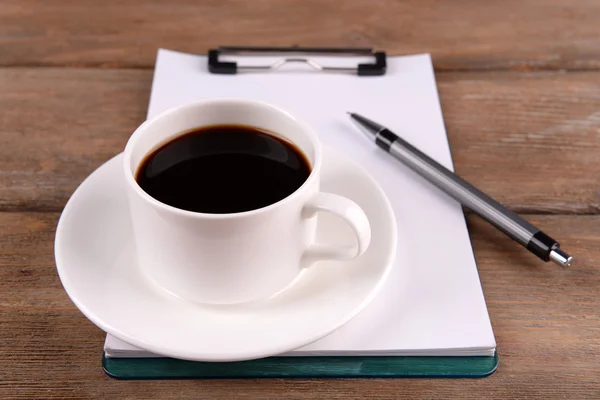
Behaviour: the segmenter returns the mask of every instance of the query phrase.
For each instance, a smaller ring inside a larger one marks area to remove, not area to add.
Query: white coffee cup
[[[230,304],[268,298],[288,287],[299,275],[302,270],[321,260],[351,260],[362,255],[370,244],[371,233],[368,219],[363,210],[351,200],[335,194],[320,192],[320,178],[322,170],[322,145],[312,128],[287,112],[268,104],[256,101],[223,99],[198,101],[171,109],[143,123],[131,136],[124,151],[124,167],[138,263],[144,274],[159,286],[181,298],[202,303]],[[179,209],[163,203],[148,195],[137,183],[135,175],[145,156],[185,132],[195,128],[220,124],[238,124],[267,130],[292,143],[306,155],[313,169],[303,185],[286,198],[265,207],[249,211],[227,214],[200,213]],[[315,243],[317,224],[316,213],[321,211],[331,212],[345,220],[354,230],[357,240],[346,247],[334,247]]]

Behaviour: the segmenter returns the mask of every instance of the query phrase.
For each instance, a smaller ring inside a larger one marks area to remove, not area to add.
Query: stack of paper
[[[287,354],[300,356],[321,355],[350,355],[489,356],[495,353],[495,342],[463,213],[461,206],[377,148],[356,140],[346,111],[354,111],[385,125],[448,168],[453,168],[431,61],[429,55],[389,57],[387,74],[381,77],[361,77],[339,74],[291,72],[261,74],[213,75],[206,70],[206,57],[159,50],[148,113],[149,118],[168,108],[199,99],[232,97],[262,100],[286,109],[304,119],[315,128],[324,144],[333,146],[362,164],[378,182],[387,195],[395,211],[398,226],[409,233],[398,238],[409,253],[398,255],[408,259],[409,270],[403,274],[398,267],[393,270],[378,297],[360,314],[343,327],[323,339]],[[153,355],[107,335],[104,351],[107,357],[144,357]]]

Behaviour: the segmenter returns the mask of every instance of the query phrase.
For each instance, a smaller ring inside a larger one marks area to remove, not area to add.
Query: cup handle
[[[348,261],[356,258],[363,254],[370,245],[371,237],[371,230],[369,221],[363,210],[353,201],[345,197],[336,194],[320,192],[306,203],[302,211],[302,218],[306,219],[312,217],[318,212],[324,211],[332,213],[340,217],[349,224],[354,231],[357,240],[354,245],[344,246],[338,246],[313,244],[307,249],[303,255],[302,262],[303,266],[309,266],[317,261],[330,260]]]

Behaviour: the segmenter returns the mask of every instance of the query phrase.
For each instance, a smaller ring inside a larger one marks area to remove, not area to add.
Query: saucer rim
[[[71,203],[77,201],[78,193],[84,190],[95,175],[100,174],[107,164],[124,155],[122,151],[104,162],[83,180],[70,197],[62,211],[56,227],[54,249],[56,267],[62,286],[73,303],[82,313],[88,319],[103,331],[135,347],[163,356],[192,361],[215,362],[231,362],[242,361],[279,355],[311,344],[329,335],[348,323],[363,311],[381,291],[393,268],[398,267],[394,265],[397,257],[398,245],[397,240],[398,234],[395,213],[388,198],[382,188],[366,169],[345,154],[328,146],[323,145],[323,158],[330,158],[331,154],[347,163],[353,164],[354,168],[360,170],[364,177],[370,181],[377,190],[377,195],[383,203],[387,211],[385,214],[391,216],[388,221],[392,234],[385,239],[389,242],[389,251],[386,256],[385,267],[376,283],[369,290],[367,296],[356,306],[344,314],[343,318],[332,324],[330,329],[318,330],[312,335],[305,335],[289,341],[278,347],[271,347],[266,351],[259,349],[243,352],[238,352],[235,356],[230,353],[195,351],[189,348],[182,352],[171,348],[166,348],[131,336],[111,324],[106,323],[80,301],[74,292],[76,284],[70,280],[64,266],[67,262],[64,255],[60,251],[65,235],[60,233],[65,229],[66,217],[71,211]],[[270,302],[265,300],[266,305]]]

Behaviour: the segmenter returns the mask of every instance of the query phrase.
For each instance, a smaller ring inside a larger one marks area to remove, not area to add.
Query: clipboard
[[[394,123],[411,137],[407,138],[448,168],[453,169],[430,57],[426,54],[407,56],[405,64],[389,59],[385,52],[366,48],[256,47],[222,46],[208,51],[206,55],[200,56],[163,50],[159,52],[148,113],[149,117],[185,101],[218,95],[239,95],[241,90],[257,90],[264,77],[273,83],[273,87],[261,94],[264,101],[282,100],[283,108],[302,113],[305,109],[297,98],[301,93],[289,96],[294,77],[299,76],[323,91],[321,98],[333,94],[347,100],[342,105],[328,99],[313,99],[304,118],[332,136],[341,129],[340,136],[328,138],[330,144],[350,134],[336,118],[345,118],[345,107],[354,103],[360,107],[359,111],[395,128]],[[444,283],[427,287],[432,296],[444,296],[437,318],[432,318],[428,327],[440,337],[437,349],[444,349],[443,344],[464,343],[475,348],[494,348],[488,355],[463,354],[425,355],[408,351],[401,354],[376,354],[378,349],[372,349],[370,355],[340,355],[334,351],[328,355],[320,354],[319,343],[311,344],[314,355],[294,356],[285,355],[241,362],[223,363],[197,362],[157,357],[101,357],[104,372],[115,379],[298,378],[393,378],[408,377],[481,378],[491,374],[498,368],[498,356],[482,292],[463,214],[459,206],[431,192],[412,174],[386,158],[368,165],[375,176],[388,173],[393,168],[393,177],[383,177],[388,188],[396,188],[401,179],[409,192],[423,192],[419,199],[407,200],[403,194],[391,193],[390,202],[398,202],[398,210],[424,207],[428,209],[422,229],[438,234],[446,228],[441,246],[461,250],[456,254],[461,260],[457,263],[450,260],[438,260],[441,268],[427,270],[430,265],[417,258],[412,278],[424,279],[420,274],[436,274],[436,281]],[[373,152],[358,140],[351,152],[356,161],[365,164],[373,162]],[[398,337],[416,347],[426,332],[404,338],[401,328],[395,325],[393,333],[387,339]],[[360,319],[361,315],[336,332],[325,346],[334,347],[337,342],[360,344],[347,336],[340,340],[340,331]],[[412,319],[399,314],[386,314],[387,319],[403,318],[402,324],[417,324],[420,317]],[[414,212],[401,214],[402,226],[414,224]],[[449,316],[460,329],[435,323]],[[169,78],[161,79],[160,62],[165,69],[173,68]],[[412,234],[410,245],[416,248],[425,241]],[[477,338],[476,344],[464,339],[470,328]],[[236,85],[225,85],[230,75],[236,75]],[[397,96],[397,88],[389,88],[401,81],[404,86]],[[286,73],[305,67],[306,74]],[[305,85],[295,82],[297,91],[305,90]],[[453,303],[460,295],[470,301]],[[420,136],[421,130],[412,129],[417,125],[429,134]],[[432,256],[429,249],[422,249],[428,259]],[[378,101],[382,92],[388,103]],[[248,63],[245,55],[254,60],[254,64]],[[424,119],[419,119],[418,112],[424,112]],[[398,113],[396,107],[406,108]],[[378,297],[391,295],[380,293]],[[386,120],[391,115],[396,119]],[[383,112],[381,119],[377,112]]]
[[[231,74],[257,72],[275,71],[288,64],[297,63],[305,64],[316,70],[327,73],[348,73],[360,76],[380,76],[386,73],[386,53],[369,48],[312,48],[295,46],[291,47],[254,47],[232,46],[222,46],[216,49],[209,49],[208,54],[208,69],[211,74]],[[309,57],[311,56],[334,56],[338,57],[355,56],[372,57],[373,61],[369,63],[360,63],[355,66],[347,66],[325,65]],[[232,61],[222,61],[221,56],[249,55],[254,57],[276,55],[282,57],[270,64],[258,65],[245,65]]]
[[[289,378],[483,378],[492,374],[498,367],[498,354],[488,357],[483,356],[471,357],[431,357],[385,356],[357,357],[351,356],[291,357],[273,357],[242,362],[214,363],[197,362],[166,358],[102,358],[103,369],[108,376],[121,380],[201,379],[226,379]]]

